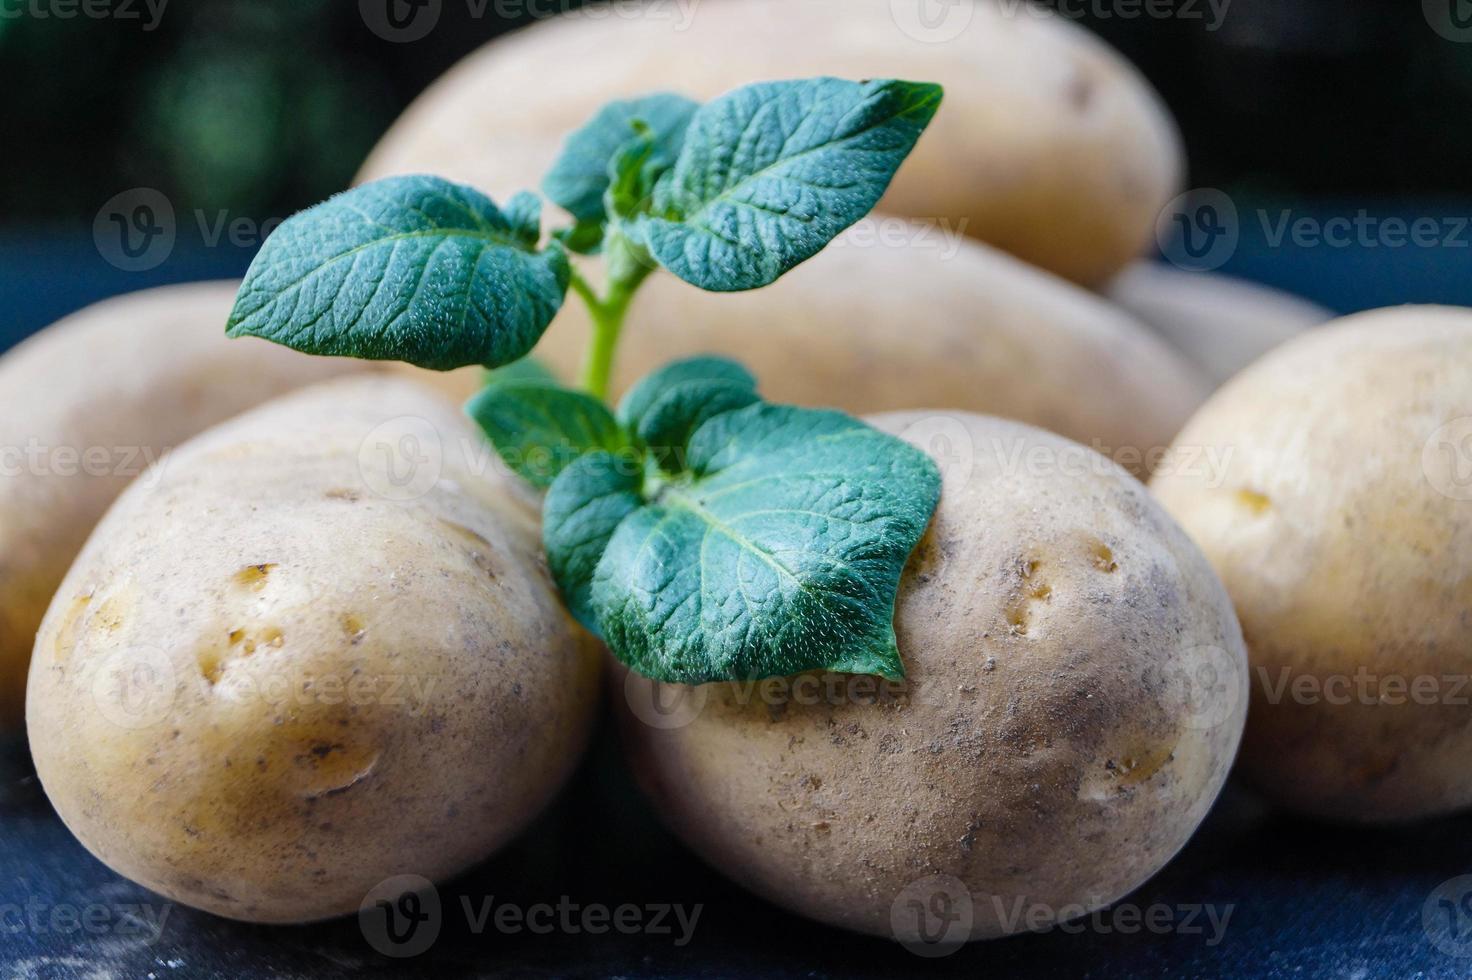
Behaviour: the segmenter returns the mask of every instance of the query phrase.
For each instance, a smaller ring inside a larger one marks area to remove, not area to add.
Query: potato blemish
[[[366,633],[366,628],[360,618],[353,614],[349,613],[343,615],[340,621],[343,631],[351,644],[356,645],[361,642]]]
[[[81,619],[94,597],[94,593],[90,591],[74,597],[68,607],[61,625],[57,631],[53,654],[57,661],[65,661],[76,645],[76,631]]]
[[[1042,563],[1036,559],[1025,559],[1018,562],[1018,570],[1021,581],[1018,593],[1004,606],[1004,616],[1010,633],[1019,636],[1027,635],[1030,625],[1032,603],[1047,602],[1052,598],[1052,586],[1041,579],[1038,574]]]
[[[271,572],[279,566],[275,563],[267,563],[247,566],[237,571],[231,580],[236,586],[258,592],[264,589],[268,578]]]
[[[368,746],[355,746],[339,742],[318,741],[307,744],[293,759],[293,766],[300,779],[300,796],[311,799],[334,796],[348,791],[371,778],[381,756],[381,750]]]
[[[465,553],[476,566],[490,578],[497,578],[498,572],[491,560],[494,549],[487,539],[472,529],[454,522],[442,519],[438,523],[452,532],[466,545]]]
[[[1112,573],[1118,570],[1118,564],[1111,549],[1102,542],[1095,541],[1090,545],[1090,550],[1093,566],[1100,571],[1107,573]]]
[[[1236,492],[1235,499],[1238,504],[1255,516],[1260,516],[1267,513],[1272,508],[1272,501],[1267,495],[1248,488],[1242,488]]]

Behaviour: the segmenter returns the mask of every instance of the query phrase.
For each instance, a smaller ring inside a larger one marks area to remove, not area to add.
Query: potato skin
[[[648,278],[633,302],[620,346],[612,388],[625,391],[637,378],[677,357],[705,353],[733,356],[755,371],[765,396],[774,401],[835,407],[857,414],[912,409],[938,404],[1017,419],[1099,447],[1136,472],[1145,472],[1144,458],[1151,449],[1163,450],[1210,390],[1193,366],[1145,327],[1085,290],[982,244],[963,240],[946,245],[908,226],[913,234],[886,236],[869,227],[855,229],[832,247],[767,288],[743,293],[707,294],[662,271]],[[572,295],[533,354],[566,380],[575,377],[591,328],[584,304]],[[440,375],[410,369],[460,401],[468,398],[480,381],[479,369]]]
[[[277,395],[346,372],[363,370],[357,362],[311,358],[258,340],[228,341],[223,330],[239,282],[209,282],[152,289],[100,302],[60,321],[0,357],[0,448],[7,456],[0,474],[0,732],[23,724],[25,678],[36,631],[55,590],[93,527],[123,488],[149,464],[194,434]],[[83,467],[81,460],[49,456],[45,465],[33,467],[25,453],[32,446],[81,454],[105,450],[107,465]]]
[[[1293,809],[1337,820],[1399,821],[1448,813],[1472,805],[1472,715],[1465,680],[1472,671],[1472,503],[1446,495],[1456,474],[1443,452],[1461,450],[1456,420],[1472,416],[1472,310],[1411,306],[1353,315],[1289,343],[1242,373],[1213,397],[1179,436],[1178,444],[1231,452],[1219,480],[1202,474],[1161,471],[1151,488],[1209,556],[1235,601],[1251,653],[1252,706],[1240,769],[1267,796]],[[1420,701],[1395,685],[1433,678]],[[1372,681],[1364,697],[1358,674]]]
[[[568,135],[611,99],[673,89],[703,100],[753,81],[823,75],[855,78],[891,77],[939,82],[946,87],[946,102],[879,207],[889,213],[964,223],[964,232],[1085,285],[1099,285],[1145,249],[1158,214],[1179,188],[1184,165],[1178,132],[1155,93],[1117,52],[1067,20],[991,0],[977,1],[962,32],[948,40],[901,23],[891,0],[703,0],[684,23],[671,4],[643,15],[563,16],[493,42],[458,65],[414,104],[377,147],[359,175],[361,180],[406,173],[435,173],[480,187],[498,198],[539,185]]]
[[[549,579],[529,498],[502,478],[476,475],[460,450],[481,440],[451,407],[416,385],[376,378],[326,384],[268,404],[181,447],[158,488],[130,487],[96,531],[62,587],[37,639],[27,717],[37,772],[58,813],[89,850],[115,870],[170,898],[230,918],[277,923],[309,921],[356,911],[371,887],[398,873],[442,879],[489,855],[540,810],[573,767],[589,730],[597,698],[597,646],[566,614]],[[395,418],[419,419],[443,440],[443,471],[422,497],[396,499],[389,453],[374,440],[395,441]],[[116,677],[149,668],[160,682],[121,690]]]
[[[1108,298],[1157,332],[1201,368],[1219,386],[1273,348],[1333,318],[1333,314],[1321,306],[1291,294],[1242,279],[1209,273],[1189,272],[1158,263],[1140,262],[1133,264],[1109,286]]]
[[[935,873],[958,877],[973,897],[973,940],[1006,934],[1015,904],[1077,914],[1116,900],[1159,870],[1194,831],[1223,784],[1240,736],[1246,703],[1245,652],[1227,596],[1202,556],[1134,479],[1102,459],[1087,473],[1027,472],[1008,463],[1013,453],[1080,456],[1085,451],[1053,435],[1002,420],[959,413],[899,413],[870,421],[938,454],[946,477],[938,513],[904,573],[894,621],[908,676],[908,695],[867,703],[860,696],[768,698],[735,683],[664,691],[667,705],[682,690],[704,708],[686,725],[646,725],[633,710],[622,711],[625,745],[658,810],[699,855],[762,896],[799,913],[849,929],[891,936],[893,907],[910,885]],[[1195,676],[1219,670],[1193,695]]]

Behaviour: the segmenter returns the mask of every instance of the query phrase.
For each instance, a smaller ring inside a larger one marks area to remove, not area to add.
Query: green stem
[[[600,297],[592,286],[574,269],[570,285],[588,307],[593,327],[591,340],[584,357],[579,383],[582,388],[601,400],[607,399],[616,350],[626,316],[634,295],[651,270],[647,262],[619,262],[610,260],[610,278],[607,295]],[[610,241],[610,247],[621,243]]]

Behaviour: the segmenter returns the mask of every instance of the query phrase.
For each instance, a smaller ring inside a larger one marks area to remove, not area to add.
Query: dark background
[[[121,0],[112,19],[0,18],[0,145],[5,148],[0,210],[5,228],[88,224],[107,196],[138,184],[154,187],[176,201],[202,202],[243,215],[284,216],[345,186],[378,136],[425,85],[483,42],[542,13],[579,5],[577,0],[488,0],[481,15],[465,0],[445,0],[438,24],[425,39],[405,44],[380,40],[365,26],[357,0],[170,0],[156,26],[124,18]],[[1099,5],[1096,0],[1060,0],[1064,9],[1113,43],[1139,65],[1175,113],[1186,135],[1194,183],[1262,197],[1457,198],[1472,191],[1472,43],[1451,43],[1433,31],[1418,0],[1232,0],[1218,26],[1205,0],[1197,0],[1204,19],[1123,17],[1124,4]],[[0,11],[12,11],[33,0],[5,0]],[[146,14],[143,0],[127,0],[134,13]]]
[[[368,28],[358,0],[170,0],[155,20],[143,0],[0,0],[0,242],[0,347],[97,298],[164,282],[241,274],[259,240],[205,242],[195,213],[264,227],[345,187],[374,142],[414,96],[462,56],[500,33],[580,3],[576,0],[444,0],[435,30],[413,44],[385,41]],[[1219,21],[1207,0],[1169,0],[1180,16],[1127,15],[1152,0],[1051,0],[1134,59],[1174,111],[1188,142],[1191,186],[1223,188],[1243,207],[1327,218],[1368,209],[1378,219],[1472,215],[1472,1],[1454,0],[1230,0]],[[1256,218],[1243,218],[1243,243],[1224,271],[1296,290],[1342,312],[1406,301],[1472,303],[1472,284],[1464,276],[1472,230],[1457,245],[1434,248],[1270,248]],[[180,243],[164,264],[146,272],[125,273],[100,259],[91,237],[92,222],[109,198],[139,186],[160,190],[179,211]],[[67,2],[93,4],[111,16],[36,16]],[[1456,11],[1466,26],[1442,36]]]

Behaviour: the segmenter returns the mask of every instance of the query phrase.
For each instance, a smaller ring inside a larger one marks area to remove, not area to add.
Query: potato
[[[1094,445],[1138,473],[1149,450],[1164,448],[1209,390],[1194,368],[1160,339],[1100,298],[980,243],[926,238],[916,225],[867,224],[854,229],[820,255],[764,290],[731,294],[706,293],[661,272],[648,279],[634,301],[620,347],[613,388],[623,390],[641,375],[679,356],[713,352],[738,358],[756,372],[765,396],[775,401],[836,407],[857,413],[919,408],[936,403],[1018,419]],[[591,329],[584,305],[572,295],[534,354],[566,379],[574,378]],[[458,401],[469,397],[482,377],[479,369],[442,375],[421,372]]]
[[[1184,171],[1179,135],[1157,96],[1125,60],[1089,32],[1037,8],[996,0],[951,6],[942,22],[927,26],[914,0],[707,0],[696,5],[663,3],[635,13],[627,5],[568,14],[493,42],[457,66],[413,104],[370,156],[359,179],[427,171],[478,186],[498,197],[538,186],[567,137],[609,100],[671,89],[705,100],[752,81],[820,75],[854,78],[891,77],[941,82],[946,88],[946,103],[879,207],[957,229],[1088,286],[1102,283],[1142,251],[1151,239],[1157,215],[1177,192]]]
[[[1472,716],[1467,679],[1472,673],[1472,499],[1467,472],[1472,462],[1472,309],[1401,307],[1349,317],[1290,342],[1242,373],[1213,397],[1178,437],[1182,449],[1214,448],[1224,466],[1163,469],[1152,484],[1159,498],[1201,546],[1225,582],[1244,626],[1252,661],[1252,707],[1240,768],[1269,797],[1296,810],[1341,820],[1394,821],[1446,813],[1472,805]]]
[[[186,438],[279,394],[348,371],[362,370],[358,362],[310,358],[262,341],[227,341],[223,330],[238,282],[214,282],[162,287],[103,301],[64,319],[0,357],[0,731],[22,726],[27,665],[37,628],[55,590],[92,528],[124,487]]]
[[[1328,310],[1296,296],[1252,282],[1216,274],[1188,272],[1157,263],[1139,262],[1128,268],[1110,287],[1108,297],[1162,335],[1206,372],[1219,385],[1270,350],[1334,316]]]
[[[38,637],[28,697],[28,726],[37,772],[59,814],[87,848],[116,871],[172,899],[231,918],[274,923],[301,922],[356,911],[370,889],[394,874],[442,879],[489,855],[540,810],[576,763],[595,711],[598,670],[596,644],[565,615],[543,559],[534,501],[526,490],[483,466],[484,442],[450,405],[409,383],[377,378],[331,383],[282,399],[210,431],[179,449],[156,488],[138,482],[126,492],[95,532],[63,584]]]
[[[636,772],[672,828],[702,857],[760,895],[803,915],[854,930],[915,940],[914,909],[947,904],[963,925],[953,939],[988,938],[1077,916],[1122,897],[1165,864],[1199,824],[1225,780],[1241,731],[1246,703],[1246,652],[1227,596],[1203,557],[1135,480],[1083,447],[1030,427],[977,415],[910,413],[880,416],[874,424],[932,452],[945,470],[942,497],[931,526],[909,561],[900,587],[894,624],[909,680],[900,689],[866,678],[815,675],[752,685],[733,683],[692,688],[629,681],[622,727]]]

